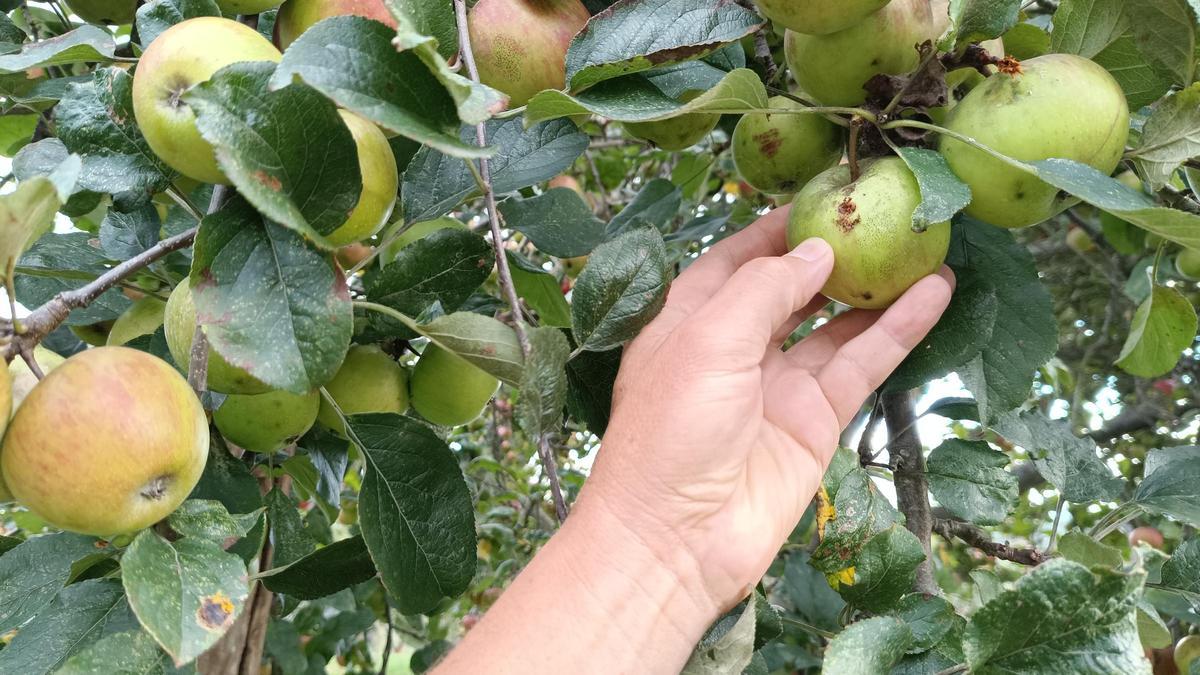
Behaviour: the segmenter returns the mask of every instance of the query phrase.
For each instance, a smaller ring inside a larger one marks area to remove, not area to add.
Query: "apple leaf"
[[[79,651],[65,662],[61,668],[55,671],[55,675],[93,675],[99,673],[153,674],[171,672],[169,661],[150,635],[141,630],[130,630],[108,634]]]
[[[881,494],[866,472],[857,466],[851,466],[849,471],[840,477],[827,475],[823,483],[829,501],[822,502],[818,515],[819,544],[812,554],[810,564],[816,569],[829,575],[835,575],[854,567],[859,555],[873,537],[901,521],[896,510]]]
[[[1018,23],[1022,0],[950,0],[950,13],[956,38],[955,45],[959,46],[993,39],[1001,36]]]
[[[140,532],[121,559],[121,578],[131,607],[142,625],[179,665],[190,662],[214,644],[231,627],[243,610],[249,589],[246,566],[237,556],[204,539],[184,538],[170,543],[151,530]]]
[[[754,656],[756,632],[759,604],[767,602],[757,593],[751,593],[749,598],[721,617],[712,625],[696,646],[688,661],[680,671],[680,675],[713,675],[719,673],[749,673],[748,667]]]
[[[366,469],[359,497],[359,517],[363,538],[388,591],[402,614],[414,614],[432,610],[443,598],[456,596],[468,588],[476,568],[476,539],[472,498],[454,453],[430,428],[411,418],[389,413],[350,416],[347,427],[348,435],[364,454]]]
[[[894,609],[902,596],[911,590],[915,581],[917,567],[926,559],[926,553],[920,541],[902,525],[895,524],[871,537],[856,556],[853,568],[853,579],[851,583],[841,582],[836,590],[850,605],[875,613],[881,613]]]
[[[203,219],[195,245],[191,281],[198,323],[204,327],[211,346],[228,361],[246,369],[254,377],[272,387],[302,394],[322,385],[334,376],[349,346],[353,325],[353,311],[345,279],[330,257],[309,247],[297,233],[265,220],[245,201],[236,196],[220,211]]]
[[[1179,361],[1184,351],[1192,345],[1197,333],[1197,314],[1190,301],[1177,289],[1156,285],[1148,298],[1139,306],[1134,315],[1129,335],[1116,363],[1122,370],[1140,377],[1151,378],[1169,373]]]
[[[465,158],[493,155],[496,148],[483,148],[459,136],[459,119],[454,100],[422,60],[413,51],[398,51],[391,41],[397,33],[380,22],[357,16],[336,16],[321,21],[306,31],[289,47],[270,81],[271,89],[283,89],[300,79],[336,102],[393,132],[420,142],[450,156]]]
[[[384,0],[384,4],[399,23],[398,31],[406,40],[401,48],[415,48],[407,42],[421,38],[433,41],[438,54],[445,59],[452,58],[458,54],[458,41],[457,24],[452,5],[447,3],[424,0]]]
[[[1193,157],[1200,156],[1200,84],[1195,84],[1156,103],[1144,125],[1133,154],[1152,190],[1157,190],[1170,183],[1173,175],[1183,162]]]
[[[939,153],[928,149],[905,147],[898,147],[897,152],[911,170],[918,182],[922,200],[913,213],[912,222],[914,229],[923,230],[934,224],[948,221],[971,202],[971,189],[953,173],[944,157]]]
[[[45,608],[66,584],[71,575],[71,567],[75,561],[96,553],[100,542],[91,537],[63,532],[29,538],[0,557],[0,633],[5,633],[21,626]]]
[[[284,566],[279,566],[261,573],[257,576],[269,590],[303,600],[313,600],[328,596],[368,580],[378,574],[375,565],[370,556],[362,535],[357,535],[320,548]]]
[[[168,523],[172,530],[182,536],[207,539],[222,545],[227,539],[245,537],[257,522],[261,514],[261,508],[245,514],[232,515],[221,502],[214,500],[188,499],[169,516]]]
[[[268,93],[266,85],[276,65],[266,62],[243,62],[224,67],[208,80],[188,90],[183,97],[196,113],[196,124],[202,135],[215,147],[218,163],[242,196],[267,217],[305,236],[324,249],[330,247],[323,237],[341,226],[358,202],[362,187],[356,144],[332,101],[306,85],[296,84]]]
[[[143,50],[159,35],[172,26],[188,19],[207,16],[221,16],[221,9],[214,0],[151,0],[137,9],[135,21],[139,43]]]
[[[1196,70],[1196,53],[1197,41],[1196,18],[1189,10],[1186,0],[1142,0],[1125,4],[1136,46],[1150,64],[1161,74],[1170,78],[1173,83],[1183,86],[1192,84]]]
[[[489,163],[493,187],[497,194],[505,194],[546,181],[568,169],[588,146],[589,138],[568,120],[558,120],[525,128],[520,118],[493,119],[486,124],[487,141],[499,149]],[[402,182],[402,210],[406,223],[420,222],[441,216],[466,200],[481,195],[475,176],[460,158],[449,156],[429,147],[422,147],[413,158],[404,174]],[[475,139],[475,127],[465,127],[460,131],[462,140]]]
[[[1051,49],[1051,35],[1041,27],[1030,23],[1019,23],[1002,36],[1003,47],[1006,54],[1011,55],[1020,60],[1024,60],[1050,53]]]
[[[1041,475],[1060,490],[1064,499],[1076,504],[1084,504],[1101,500],[1115,500],[1121,497],[1124,480],[1115,476],[1099,456],[1096,444],[1092,439],[1076,437],[1066,422],[1049,419],[1035,412],[1002,414],[993,426],[994,430],[1011,442],[1024,448],[1029,454]]]
[[[985,442],[974,442],[951,438],[944,441],[929,455],[927,470],[931,492],[940,504],[956,516],[977,524],[990,525],[1001,523],[1016,504],[1018,497],[1017,478],[1006,469],[1010,459],[1004,453],[994,450]]]
[[[1132,501],[1146,510],[1156,513],[1165,514],[1186,522],[1200,522],[1200,447],[1169,447],[1150,451],[1146,458],[1145,477],[1139,485]]]
[[[414,329],[439,347],[455,354],[505,383],[518,388],[524,372],[524,357],[515,332],[512,327],[491,317],[469,312],[458,312],[439,317],[425,324],[410,324]]]
[[[305,528],[295,500],[275,486],[264,496],[274,550],[272,561],[275,565],[286,566],[311,554],[316,550],[316,542]]]
[[[889,616],[878,616],[856,622],[845,628],[832,639],[825,651],[822,672],[831,673],[854,673],[864,675],[887,675],[901,659],[912,644],[913,636],[911,628],[898,618]]]
[[[594,16],[572,41],[566,56],[566,75],[570,90],[581,90],[612,78],[702,56],[753,33],[764,25],[764,20],[753,11],[732,2],[696,3],[689,0],[621,0]]]
[[[112,36],[105,30],[95,26],[85,24],[62,35],[26,44],[20,52],[0,56],[0,73],[17,73],[31,68],[91,62],[104,62],[113,60],[116,46]]]
[[[11,18],[6,14],[0,14],[0,54],[7,54],[21,50],[22,45],[27,39],[26,33],[20,28],[13,23]]]
[[[44,675],[57,672],[59,667],[72,655],[108,634],[137,629],[137,621],[130,611],[120,582],[107,579],[92,579],[79,582],[65,588],[32,620],[23,627],[0,653],[0,672],[27,675]]]
[[[540,251],[553,256],[567,258],[588,255],[605,237],[605,224],[594,216],[591,209],[577,193],[568,188],[553,188],[539,195],[526,199],[509,199],[499,205],[505,224],[527,236]]]
[[[108,269],[105,256],[92,236],[85,232],[46,233],[32,245],[18,261],[15,283],[17,300],[28,306],[37,306],[49,301],[58,293],[80,287]],[[118,289],[110,289],[87,307],[73,310],[65,322],[69,325],[85,325],[115,319],[132,304]]]
[[[1125,563],[1121,553],[1118,549],[1101,543],[1079,530],[1073,530],[1060,537],[1057,547],[1058,553],[1068,560],[1074,561],[1090,568],[1100,566],[1115,569],[1119,568]]]
[[[665,246],[657,229],[641,226],[597,247],[589,256],[589,262],[578,277],[572,296],[572,326],[576,341],[584,351],[604,351],[621,345],[630,340],[657,315],[664,305],[669,284]]]
[[[1163,564],[1161,572],[1161,584],[1165,587],[1184,591],[1193,594],[1200,595],[1200,540],[1191,539],[1182,543],[1168,560]]]
[[[565,369],[571,350],[566,336],[558,328],[543,326],[529,331],[530,354],[526,362],[516,407],[516,417],[523,430],[533,438],[558,432],[562,425],[567,389],[567,381]]]
[[[70,189],[62,190],[49,178],[39,176],[31,179],[21,181],[15,190],[0,196],[0,279],[7,279],[14,265],[30,246],[51,229],[56,213],[66,199]],[[70,167],[78,174],[80,163],[75,156]]]
[[[892,614],[906,623],[912,631],[913,639],[907,652],[916,653],[931,649],[938,645],[955,626],[962,621],[948,601],[938,595],[931,596],[920,593],[911,593],[903,597],[892,610]]]
[[[158,243],[163,226],[158,213],[153,204],[146,203],[127,212],[111,208],[105,214],[100,224],[99,236],[102,251],[113,260],[125,260],[141,253]]]
[[[553,275],[543,270],[532,262],[510,250],[506,250],[510,270],[515,288],[519,296],[533,310],[538,314],[539,325],[566,328],[571,327],[570,306],[565,297],[559,280]]]
[[[619,368],[623,349],[615,349],[602,352],[583,352],[573,357],[567,364],[568,388],[567,402],[568,410],[573,417],[584,421],[590,431],[600,437],[604,436],[611,413],[613,389]]]
[[[31,141],[41,115],[31,114],[11,114],[0,117],[0,156],[11,157]]]
[[[682,190],[669,180],[657,178],[647,182],[639,191],[632,201],[611,220],[607,227],[607,235],[610,239],[633,229],[648,226],[656,228],[661,231],[666,230],[679,213],[683,200]]]

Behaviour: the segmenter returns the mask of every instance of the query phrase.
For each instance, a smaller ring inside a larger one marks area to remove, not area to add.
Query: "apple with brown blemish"
[[[732,139],[734,162],[743,179],[757,190],[771,194],[789,194],[797,192],[815,176],[837,164],[843,153],[843,134],[841,128],[821,115],[801,112],[806,106],[784,96],[776,96],[769,99],[768,108],[775,110],[795,110],[795,113],[783,112],[775,113],[757,112],[744,115],[736,126]]]

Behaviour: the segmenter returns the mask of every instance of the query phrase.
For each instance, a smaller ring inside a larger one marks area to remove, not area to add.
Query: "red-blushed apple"
[[[176,24],[156,37],[142,55],[135,71],[132,96],[135,116],[139,127],[153,151],[172,168],[189,177],[202,182],[227,184],[228,180],[218,166],[212,146],[202,137],[196,125],[195,114],[180,98],[188,89],[209,79],[217,70],[236,62],[257,61],[279,62],[281,54],[269,41],[253,29],[236,21],[217,17],[198,17]]]
[[[848,28],[860,22],[886,5],[891,0],[755,0],[756,5],[762,14],[780,27],[800,33],[819,35],[837,32]]]
[[[279,389],[264,394],[254,395],[228,395],[213,415],[213,422],[224,437],[239,447],[258,453],[269,453],[280,449],[309,430],[315,422],[320,403],[320,392],[314,391],[299,396]]]
[[[587,24],[590,14],[580,0],[480,0],[468,13],[468,23],[471,43],[481,82],[508,95],[510,107],[524,106],[534,94],[547,89],[562,89],[566,86],[565,57],[571,41]]]
[[[426,347],[413,371],[411,384],[412,402],[414,409],[429,421],[444,427],[454,427],[471,422],[479,416],[499,387],[499,380],[456,355],[431,344]]]
[[[382,412],[403,413],[409,408],[408,373],[402,366],[376,346],[352,345],[349,350],[339,370],[325,388],[346,417],[357,414]],[[317,419],[326,427],[340,434],[345,434],[344,425],[332,407],[322,398]]]
[[[335,16],[350,15],[360,16],[381,22],[395,29],[398,23],[381,0],[288,0],[280,6],[275,25],[274,34],[281,49],[285,49],[304,32],[321,20]]]
[[[0,457],[5,482],[18,501],[44,520],[64,530],[100,536],[136,532],[166,517],[186,498],[199,479],[208,457],[209,433],[205,411],[184,378],[167,363],[151,355],[125,347],[99,347],[76,354],[46,376],[25,399],[11,422]]]
[[[341,246],[361,241],[373,235],[383,227],[391,215],[398,196],[399,182],[398,171],[394,155],[386,137],[380,129],[372,123],[349,111],[341,110],[339,113],[355,140],[362,183],[362,189],[357,203],[345,223],[325,237],[334,246]]]
[[[165,314],[164,331],[169,350],[177,365],[186,373],[191,361],[191,350],[196,324],[196,312],[189,282],[185,278],[172,292],[168,299]],[[229,394],[264,394],[271,389],[242,368],[231,364],[210,346],[207,365],[207,387],[212,391]]]
[[[1133,529],[1129,534],[1128,540],[1131,547],[1135,547],[1141,543],[1144,543],[1155,549],[1162,549],[1164,544],[1164,538],[1161,532],[1156,528],[1148,526],[1141,526]]]
[[[771,194],[790,194],[796,192],[815,176],[837,164],[843,153],[843,133],[841,128],[821,115],[803,113],[748,113],[739,120],[732,137],[732,146],[735,165],[744,180],[756,189]],[[784,96],[776,96],[769,99],[768,105],[771,109],[800,110],[805,106]]]

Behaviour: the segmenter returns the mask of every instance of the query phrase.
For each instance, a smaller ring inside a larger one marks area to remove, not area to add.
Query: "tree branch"
[[[965,522],[937,518],[933,523],[933,530],[946,540],[957,538],[992,557],[1031,566],[1039,565],[1050,557],[1031,548],[1017,548],[1008,544],[993,541],[987,531]]]
[[[931,541],[932,519],[923,448],[915,425],[916,417],[912,391],[883,393],[881,405],[889,434],[889,447],[895,469],[893,475],[897,496],[898,509],[905,515],[907,529],[915,535],[924,549],[926,557],[916,570],[915,590],[927,594],[938,594],[938,588],[933,578]]]

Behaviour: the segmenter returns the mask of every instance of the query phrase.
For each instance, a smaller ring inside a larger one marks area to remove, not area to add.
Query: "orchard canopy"
[[[791,243],[822,236],[837,253],[826,308],[796,331],[798,339],[851,307],[883,309],[916,280],[948,263],[958,279],[953,302],[936,328],[868,402],[844,436],[818,497],[757,588],[699,643],[685,673],[891,673],[1200,674],[1200,361],[1195,350],[1200,271],[1200,94],[1196,0],[285,0],[0,0],[0,268],[7,299],[0,334],[9,368],[0,371],[0,673],[421,673],[431,668],[478,620],[567,515],[605,434],[621,349],[661,310],[672,279],[717,242],[787,203]]]

